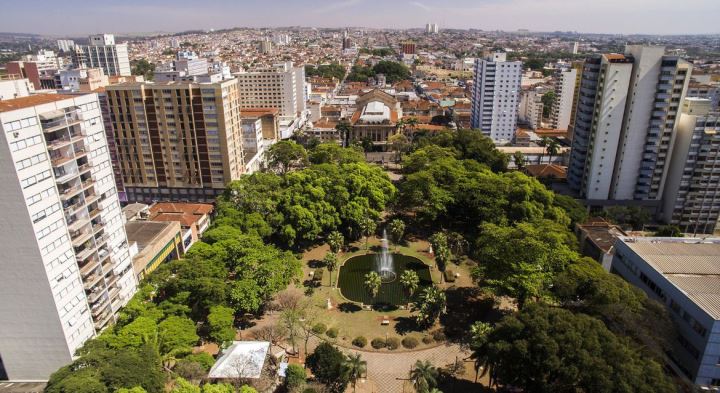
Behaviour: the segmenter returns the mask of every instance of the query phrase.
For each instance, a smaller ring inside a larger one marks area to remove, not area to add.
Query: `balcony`
[[[75,231],[71,233],[72,244],[74,247],[78,247],[82,245],[83,243],[91,238],[93,234],[92,231],[83,232],[81,231]]]
[[[95,251],[95,247],[88,247],[86,248],[80,252],[76,253],[76,260],[79,262],[86,260],[90,256],[94,255]]]
[[[86,277],[83,281],[83,283],[85,290],[93,292],[92,291],[92,289],[102,280],[103,276],[102,274],[92,273],[92,274]]]
[[[100,330],[105,327],[105,325],[109,322],[112,317],[113,313],[110,311],[105,311],[105,312],[101,314],[98,318],[95,319],[95,321],[94,325],[97,330]]]
[[[59,170],[55,170],[54,173],[57,183],[60,184],[66,183],[74,179],[80,175],[80,174],[75,167],[71,170],[67,170],[63,168]]]
[[[44,133],[50,133],[82,123],[83,119],[81,114],[77,111],[66,113],[61,113],[58,111],[49,115],[56,120],[42,121],[41,119],[41,123]]]
[[[97,258],[93,258],[89,260],[88,261],[88,262],[80,267],[80,271],[83,276],[93,271],[97,268],[99,260]]]

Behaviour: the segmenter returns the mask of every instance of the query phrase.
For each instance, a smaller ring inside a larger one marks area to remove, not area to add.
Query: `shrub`
[[[326,335],[330,338],[336,338],[338,335],[338,329],[333,327],[334,328],[330,328],[326,331]]]
[[[205,371],[209,371],[215,363],[215,358],[211,355],[205,352],[199,352],[199,353],[187,355],[184,359],[185,360],[199,363]]]
[[[381,349],[386,347],[386,342],[384,338],[374,338],[371,342],[371,346],[376,349]]]
[[[403,347],[410,349],[413,349],[418,346],[419,343],[417,339],[413,337],[407,337],[403,338],[402,343]]]
[[[444,272],[444,277],[446,282],[451,282],[449,283],[455,282],[456,279],[454,270],[449,269]]]
[[[434,340],[438,342],[444,341],[446,340],[446,336],[444,332],[441,330],[437,330],[432,333],[432,335]]]
[[[352,342],[353,345],[361,348],[365,347],[367,344],[367,339],[363,336],[357,336]]]
[[[313,388],[307,388],[303,390],[303,393],[317,393],[317,390]]]
[[[434,340],[432,336],[430,335],[426,335],[422,338],[422,342],[425,344],[430,344],[434,342]]]
[[[393,350],[397,349],[400,345],[400,339],[396,337],[391,337],[387,339],[386,343],[386,347],[391,350]]]
[[[316,334],[322,334],[326,332],[327,331],[327,327],[325,324],[321,323],[316,323],[312,328],[312,332]]]
[[[295,364],[290,364],[287,369],[286,374],[286,381],[285,379],[286,386],[290,392],[294,392],[298,391],[305,385],[306,379],[306,374],[305,370],[302,366]]]

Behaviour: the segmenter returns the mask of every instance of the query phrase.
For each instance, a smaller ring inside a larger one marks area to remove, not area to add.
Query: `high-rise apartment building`
[[[104,73],[109,76],[127,76],[131,75],[131,69],[129,61],[127,44],[116,44],[114,35],[110,34],[102,34],[89,36],[89,44],[77,46],[71,53],[74,68],[99,68],[103,69]]]
[[[405,55],[415,55],[416,53],[416,45],[413,41],[402,42],[402,53]]]
[[[7,75],[5,76],[0,76],[0,101],[10,99],[24,97],[28,96],[32,92],[34,91],[33,87],[29,80],[17,75]]]
[[[522,90],[520,97],[520,103],[518,113],[519,120],[534,130],[542,127],[541,126],[544,105],[542,101],[542,92],[535,89],[530,89],[528,90]]]
[[[676,131],[663,199],[663,218],[665,222],[679,226],[683,232],[712,234],[716,228],[720,214],[720,113],[711,111],[711,101],[707,99],[689,97],[684,99]]]
[[[240,108],[240,99],[237,80],[231,79],[214,83],[175,82],[157,83],[127,83],[108,86],[106,90],[117,150],[120,170],[128,201],[149,202],[157,200],[211,202],[222,192],[228,182],[238,179],[244,170]]]
[[[506,53],[496,53],[484,59],[476,59],[472,103],[471,127],[477,129],[497,143],[512,140],[517,126],[517,116],[519,96],[521,87],[522,63],[518,61],[506,61]]]
[[[557,76],[557,81],[555,85],[555,98],[551,112],[551,124],[552,128],[562,130],[567,130],[570,122],[574,99],[578,72],[575,68],[560,70]]]
[[[569,184],[583,198],[595,200],[657,201],[661,199],[666,178],[674,128],[677,121],[679,105],[686,93],[691,69],[691,65],[677,57],[664,55],[664,47],[627,46],[625,54],[610,54],[594,56],[585,62],[573,134],[573,147],[568,175]]]
[[[76,350],[115,318],[119,309],[127,303],[136,290],[137,284],[132,268],[132,260],[113,178],[97,96],[93,94],[70,96],[58,94],[42,94],[1,101],[0,110],[0,204],[3,210],[0,249],[0,299],[0,356],[6,377],[17,380],[43,380],[60,367],[70,362]]]
[[[438,34],[439,32],[439,27],[437,23],[427,23],[426,26],[426,33],[429,34]]]
[[[242,72],[233,75],[238,79],[241,108],[279,108],[281,120],[292,120],[306,110],[306,101],[305,74],[304,67],[294,67],[292,61],[275,65],[271,67]]]
[[[66,40],[57,40],[57,42],[58,50],[62,52],[70,52],[75,47],[75,43],[73,40],[69,40],[65,39]]]

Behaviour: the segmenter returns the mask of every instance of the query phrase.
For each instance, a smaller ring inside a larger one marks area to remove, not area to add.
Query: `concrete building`
[[[561,70],[558,74],[555,86],[555,98],[551,112],[551,128],[556,129],[567,130],[570,123],[575,94],[578,72],[575,68]]]
[[[348,146],[356,141],[361,141],[366,138],[371,140],[373,144],[383,147],[387,145],[388,138],[396,132],[397,122],[402,116],[402,108],[399,102],[391,95],[379,89],[375,89],[356,98],[356,109],[350,121],[352,128],[346,137],[346,141],[345,145]]]
[[[5,76],[0,76],[0,101],[10,99],[29,96],[34,90],[33,86],[27,78],[23,78],[17,75],[7,75]]]
[[[238,81],[241,108],[277,108],[279,112],[283,138],[291,136],[292,130],[297,129],[306,115],[306,87],[304,67],[294,67],[292,62],[286,62],[269,67],[234,74]]]
[[[610,54],[593,56],[585,62],[578,105],[573,133],[573,146],[568,179],[570,185],[581,197],[602,205],[606,200],[621,201],[643,201],[647,205],[658,207],[664,188],[679,106],[686,93],[691,66],[676,56],[664,56],[664,47],[626,46],[626,54]]]
[[[25,78],[29,80],[35,90],[48,89],[57,89],[55,75],[58,71],[59,67],[56,60],[44,60],[44,56],[37,56],[35,60],[29,60],[13,61],[6,63],[6,73],[17,78]]]
[[[426,33],[429,34],[438,34],[439,32],[439,27],[437,23],[427,23],[426,26]]]
[[[415,55],[416,53],[416,45],[413,41],[402,42],[402,53],[405,55]]]
[[[520,103],[518,113],[519,121],[534,130],[542,127],[542,118],[544,106],[542,100],[542,93],[535,89],[531,89],[529,90],[523,90],[520,95]]]
[[[73,50],[75,46],[75,42],[73,40],[69,40],[65,39],[66,40],[57,40],[57,46],[59,51],[61,52],[68,53],[72,50]]]
[[[238,178],[244,171],[240,106],[237,79],[213,83],[168,82],[164,83],[127,83],[108,86],[106,90],[118,152],[118,160],[128,201],[152,202],[157,201],[180,201],[211,202],[223,191],[227,183]]]
[[[60,88],[68,90],[86,92],[90,92],[102,87],[107,86],[109,83],[108,77],[104,74],[102,69],[98,68],[92,68],[90,69],[84,69],[62,70],[59,72]]]
[[[484,59],[476,59],[474,81],[472,97],[472,113],[471,124],[472,128],[477,129],[497,143],[509,142],[513,137],[517,126],[517,114],[521,85],[522,65],[520,61],[507,62],[505,53],[496,53]]]
[[[268,38],[267,38],[259,42],[258,49],[261,54],[268,54],[272,53],[273,45],[272,41]]]
[[[0,161],[0,201],[3,211],[0,233],[4,240],[0,245],[0,299],[0,355],[4,374],[11,380],[44,380],[60,367],[70,362],[78,348],[114,320],[119,309],[127,303],[136,290],[137,283],[131,267],[131,250],[128,244],[114,182],[98,100],[95,94],[68,96],[57,94],[43,94],[0,101]]]
[[[178,203],[158,202],[149,207],[148,212],[148,221],[167,222],[171,221],[180,223],[182,243],[181,249],[184,254],[194,244],[199,241],[203,234],[210,227],[214,206],[211,204],[195,203]]]
[[[164,64],[154,71],[154,81],[158,82],[179,81],[196,81],[198,78],[189,78],[195,76],[209,75],[209,65],[207,60],[203,58],[199,58],[194,52],[188,51],[178,52],[174,61],[168,64]]]
[[[678,332],[674,347],[669,356],[672,360],[671,364],[678,373],[699,386],[716,389],[720,386],[720,368],[717,363],[720,356],[720,348],[717,344],[720,340],[720,308],[717,301],[720,296],[720,239],[666,238],[646,238],[620,237],[615,243],[615,253],[612,263],[612,270],[637,287],[646,292],[649,297],[658,301],[666,306]]]
[[[665,222],[679,226],[683,232],[696,234],[700,233],[711,234],[715,231],[720,213],[720,113],[711,111],[711,100],[698,98],[685,98],[676,130],[675,136],[663,199],[662,217]]]
[[[109,76],[127,76],[131,75],[131,69],[128,54],[128,48],[127,44],[116,44],[114,35],[110,34],[101,34],[89,36],[89,44],[76,46],[75,50],[71,51],[71,55],[74,68],[99,68],[103,69],[104,73]]]
[[[134,221],[128,221],[125,226],[129,242],[136,244],[138,252],[133,258],[133,271],[138,281],[142,280],[145,276],[153,272],[159,266],[163,263],[178,258],[183,255],[181,235],[181,227],[179,222],[173,221],[162,222],[158,221],[152,221],[136,220]]]

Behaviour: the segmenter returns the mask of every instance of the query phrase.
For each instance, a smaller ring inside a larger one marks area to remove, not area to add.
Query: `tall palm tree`
[[[328,252],[324,258],[323,261],[330,274],[330,286],[333,287],[333,273],[337,267],[338,263],[338,259],[336,254],[332,252]]]
[[[357,380],[363,377],[367,370],[367,362],[362,360],[360,354],[350,354],[343,364],[344,368],[351,383],[353,388],[353,392],[355,392]]]
[[[558,154],[560,148],[560,144],[555,140],[553,139],[548,142],[548,143],[546,147],[549,157],[549,163],[553,162],[552,161],[552,158]]]
[[[546,137],[542,137],[540,141],[538,143],[540,146],[545,147],[550,143],[550,138]],[[541,164],[545,154],[545,149],[543,149],[539,158],[538,164]]]
[[[333,253],[338,254],[342,248],[344,241],[344,237],[341,233],[337,231],[333,231],[328,235],[327,242],[330,248]]]
[[[336,124],[335,129],[339,132],[342,143],[343,148],[344,147],[348,145],[349,135],[352,128],[351,124],[345,120],[343,120]]]
[[[381,278],[378,273],[374,271],[371,271],[365,275],[365,279],[364,283],[366,288],[371,295],[373,299],[378,295],[382,282]]]
[[[405,124],[411,129],[410,136],[410,138],[411,140],[414,135],[414,133],[415,129],[419,123],[418,119],[415,117],[409,117],[405,122]]]
[[[365,245],[366,251],[368,248],[368,241],[370,236],[374,233],[377,228],[376,222],[370,217],[365,217],[360,223],[362,233],[365,238]]]
[[[428,361],[423,361],[417,360],[413,368],[410,373],[410,380],[412,381],[413,385],[418,393],[429,393],[431,389],[437,385],[438,370]]]
[[[415,292],[419,286],[419,277],[415,271],[411,270],[405,270],[400,277],[400,281],[403,286],[408,293],[408,297],[412,297]]]

